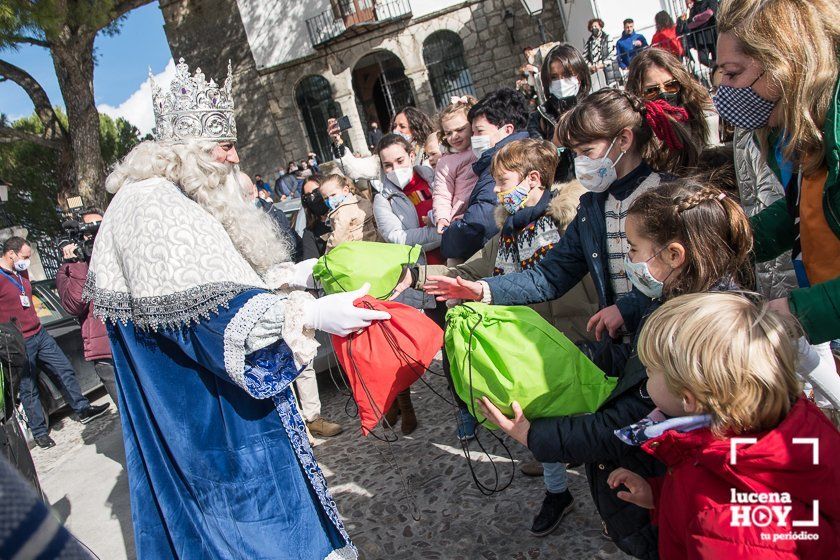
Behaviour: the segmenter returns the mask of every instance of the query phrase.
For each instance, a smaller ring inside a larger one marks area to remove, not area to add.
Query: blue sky
[[[154,74],[162,74],[172,57],[163,28],[164,20],[156,1],[130,12],[123,24],[119,35],[109,37],[101,34],[97,37],[95,45],[98,62],[94,75],[94,89],[97,105],[105,112],[127,117],[136,125],[146,129],[148,115],[136,113],[141,105],[139,91],[146,80],[149,66]],[[33,46],[23,46],[17,51],[0,51],[0,57],[26,70],[44,87],[54,105],[64,106],[58,86],[51,57],[46,49]],[[33,108],[31,101],[21,88],[12,82],[0,82],[0,111],[12,118],[30,114]],[[133,95],[136,100],[132,103],[126,103]],[[147,110],[151,114],[151,104]]]

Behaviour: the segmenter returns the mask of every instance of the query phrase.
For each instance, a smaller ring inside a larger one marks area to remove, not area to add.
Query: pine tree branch
[[[122,17],[132,10],[147,4],[151,3],[152,0],[121,0],[116,2],[113,8],[110,12],[110,18],[95,30],[94,33],[98,32]]]
[[[17,141],[25,141],[34,143],[48,148],[57,149],[60,145],[60,140],[55,138],[48,138],[37,134],[14,128],[4,126],[0,126],[0,143],[9,143]]]
[[[0,58],[0,77],[13,81],[26,91],[32,101],[35,108],[35,112],[44,127],[44,139],[50,140],[64,136],[66,132],[57,117],[47,94],[37,80],[24,70]]]
[[[39,39],[34,37],[15,35],[10,35],[3,38],[5,42],[10,44],[21,43],[25,43],[46,48],[51,48],[51,43],[45,40]]]

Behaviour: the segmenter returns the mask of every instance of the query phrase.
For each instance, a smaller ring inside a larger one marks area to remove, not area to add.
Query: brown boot
[[[410,389],[407,389],[397,395],[397,402],[399,406],[401,415],[401,430],[404,435],[410,434],[417,428],[417,420],[410,395]]]
[[[395,400],[392,405],[383,417],[382,420],[382,427],[386,429],[391,428],[395,428],[398,419],[400,414],[400,409],[397,401]]]

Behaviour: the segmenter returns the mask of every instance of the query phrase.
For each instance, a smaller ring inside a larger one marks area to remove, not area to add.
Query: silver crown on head
[[[228,64],[228,74],[221,88],[212,79],[206,83],[204,73],[197,67],[194,76],[190,75],[188,66],[181,57],[176,67],[175,77],[169,86],[169,91],[164,91],[155,83],[150,70],[149,74],[151,84],[155,121],[154,137],[158,141],[173,141],[199,139],[221,142],[236,140],[236,125],[234,115],[234,103],[232,95],[232,77],[230,60]]]

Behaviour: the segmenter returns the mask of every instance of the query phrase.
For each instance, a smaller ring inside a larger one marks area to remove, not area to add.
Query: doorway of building
[[[375,51],[363,57],[355,66],[352,77],[354,92],[366,133],[372,120],[378,122],[381,130],[389,132],[395,112],[406,105],[415,105],[415,98],[410,79],[406,76],[403,64],[397,56],[387,51]]]

